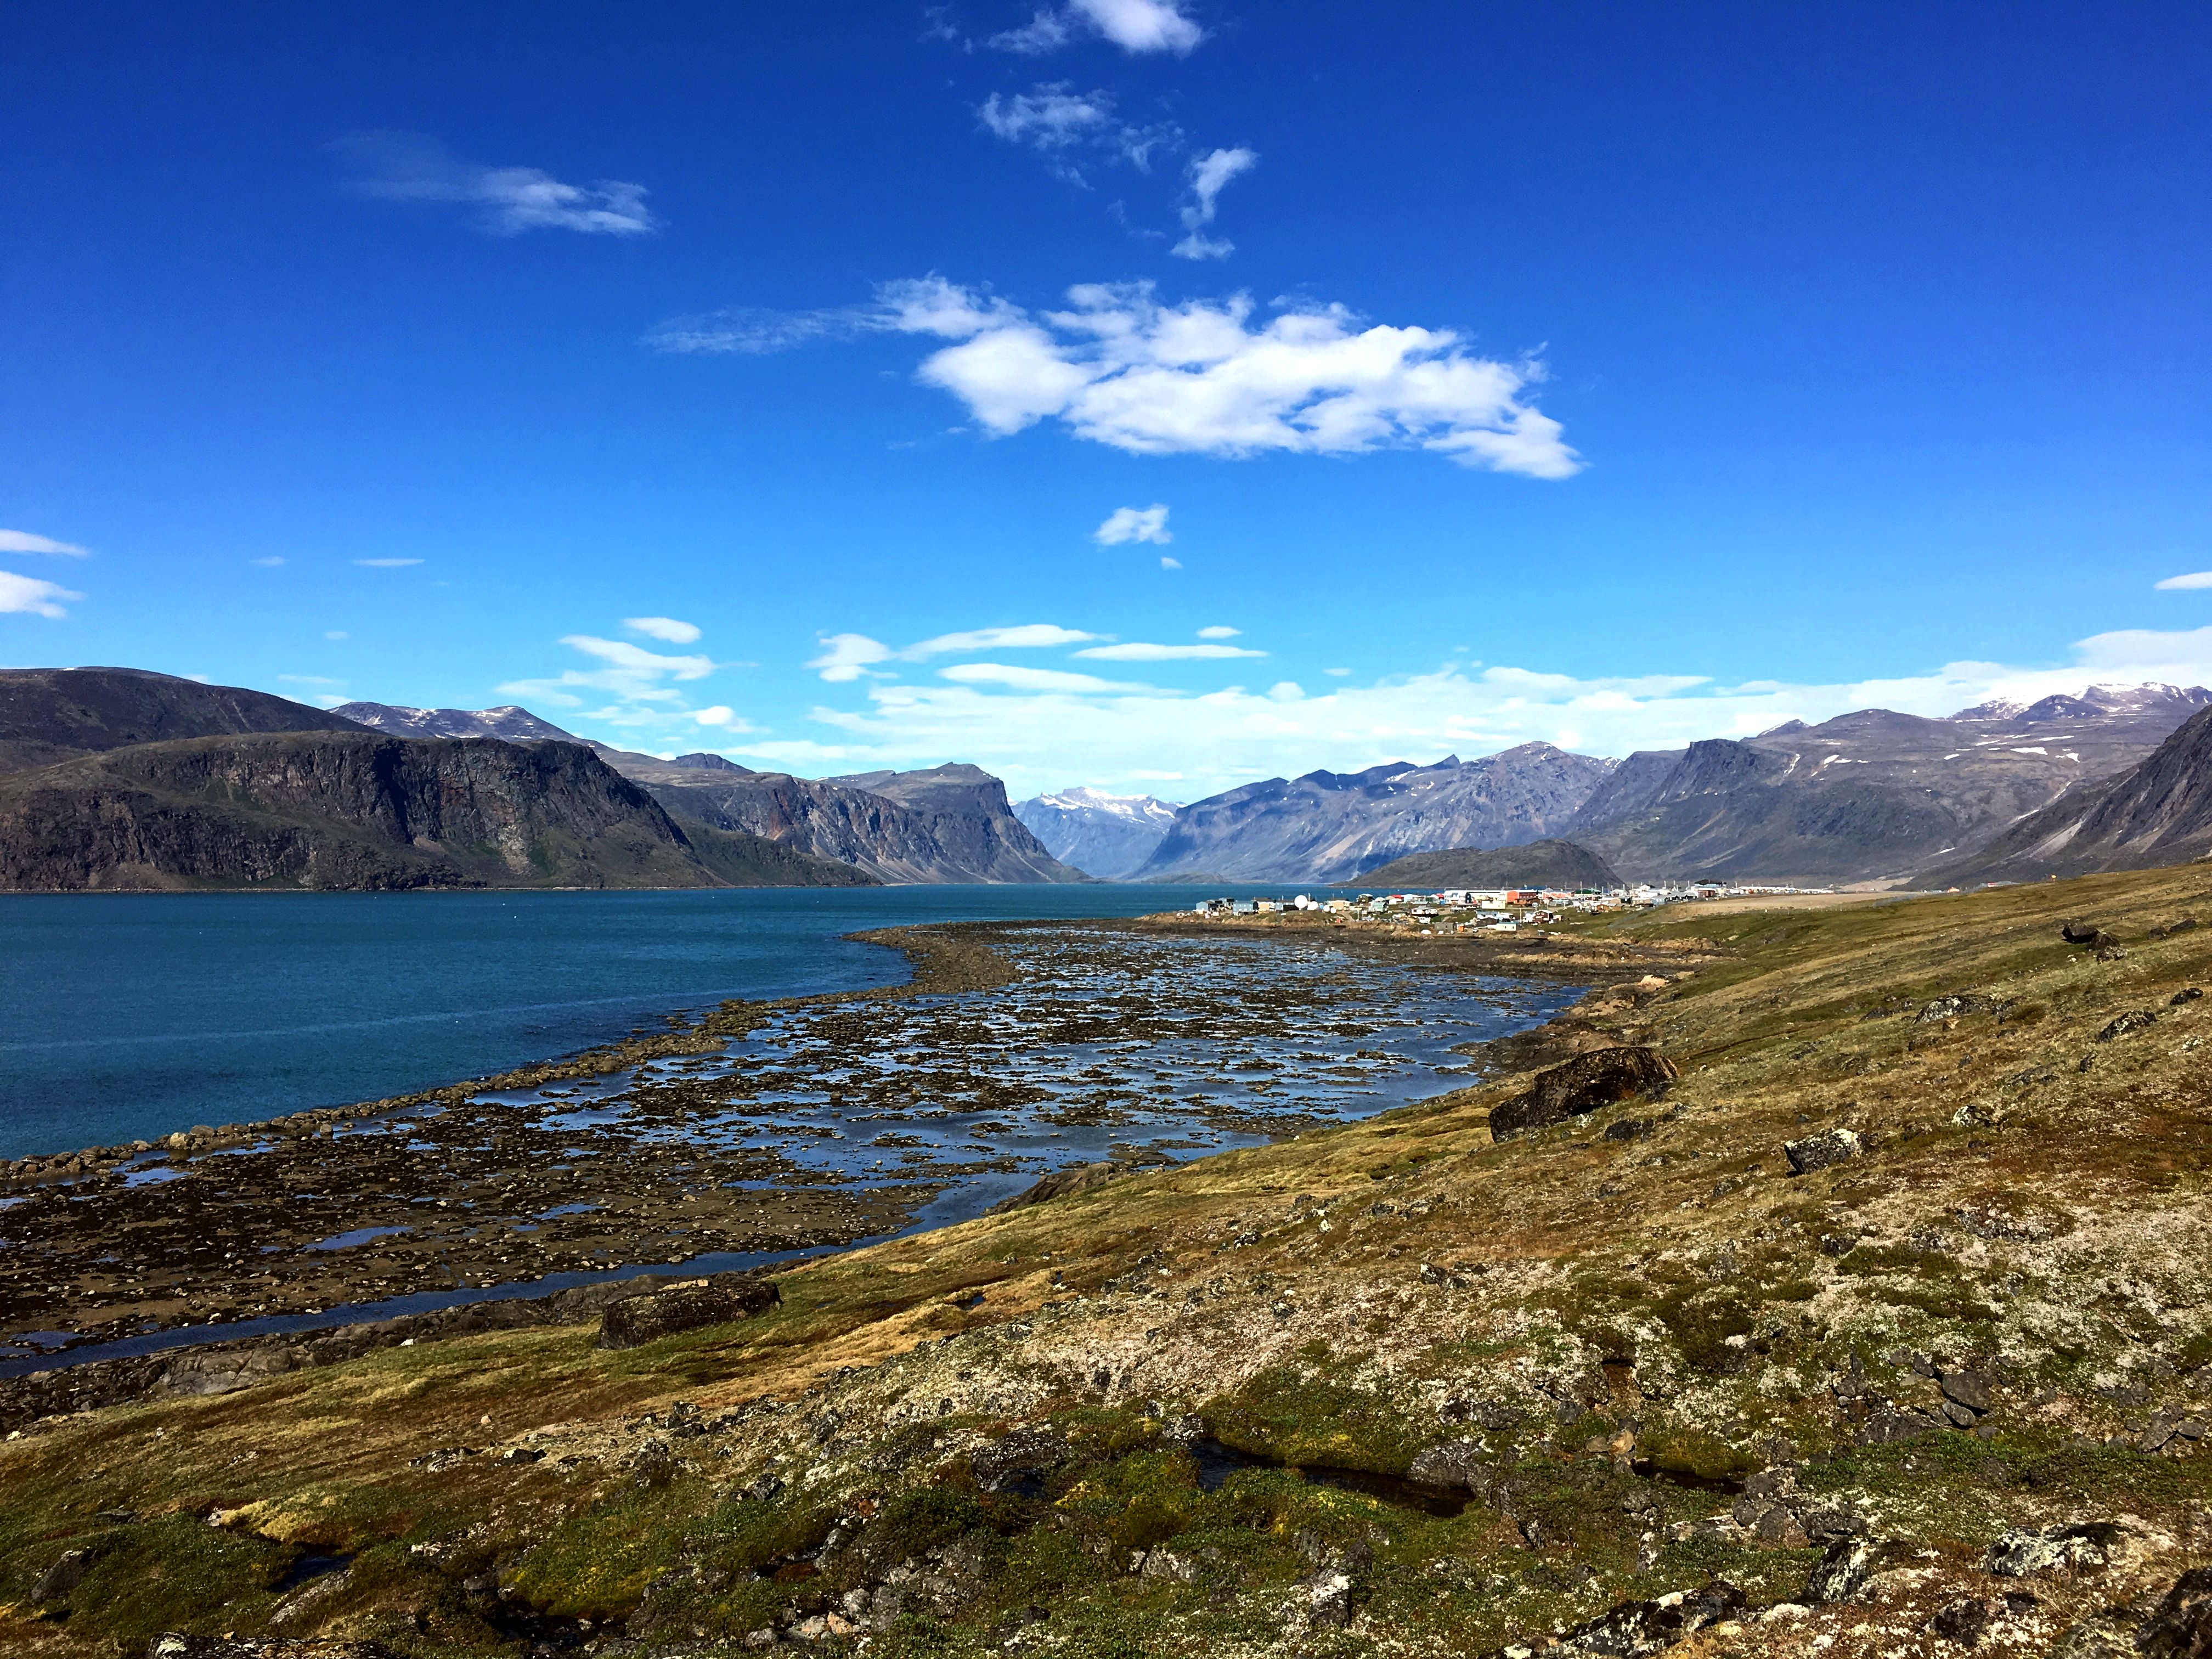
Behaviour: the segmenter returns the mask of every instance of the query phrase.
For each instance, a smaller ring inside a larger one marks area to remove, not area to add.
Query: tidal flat
[[[907,953],[915,972],[906,985],[775,1001],[726,1003],[705,1018],[562,1060],[416,1094],[14,1164],[0,1207],[0,1368],[19,1375],[78,1359],[375,1320],[489,1298],[529,1297],[653,1269],[712,1273],[961,1219],[1069,1164],[1170,1163],[1365,1117],[1452,1085],[1470,1069],[1464,1049],[1543,1022],[1580,993],[1558,969],[1466,947],[1389,951],[1341,930],[1251,931],[1127,922],[1029,922],[884,930],[860,937]]]

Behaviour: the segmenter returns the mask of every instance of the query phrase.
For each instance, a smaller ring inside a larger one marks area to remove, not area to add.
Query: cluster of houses
[[[1193,908],[1200,917],[1211,918],[1305,911],[1320,912],[1349,920],[1363,916],[1443,927],[1451,931],[1515,932],[1525,923],[1558,921],[1565,912],[1602,912],[1732,897],[1823,892],[1832,890],[1777,885],[1744,885],[1707,882],[1662,885],[1645,884],[1608,889],[1525,888],[1486,890],[1444,890],[1430,893],[1398,893],[1317,899],[1303,893],[1289,898],[1214,898],[1198,902]]]

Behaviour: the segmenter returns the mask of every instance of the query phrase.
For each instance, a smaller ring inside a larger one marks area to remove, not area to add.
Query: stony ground
[[[2212,1306],[2207,1304],[2212,1012],[2212,875],[2200,868],[1827,911],[1614,921],[1556,946],[1622,971],[1544,1032],[1492,1046],[1482,1084],[1375,1120],[1214,1158],[814,1264],[781,1278],[779,1309],[621,1352],[594,1349],[591,1326],[494,1332],[391,1348],[206,1398],[155,1398],[36,1424],[0,1444],[0,1650],[33,1656],[142,1652],[166,1631],[208,1638],[172,1652],[604,1653],[735,1653],[788,1644],[884,1655],[2056,1654],[2185,1654],[2211,1646],[2212,1533]],[[1554,1127],[1493,1140],[1488,1114],[1567,1055],[1620,1042],[1653,1044],[1680,1073],[1671,1086]]]

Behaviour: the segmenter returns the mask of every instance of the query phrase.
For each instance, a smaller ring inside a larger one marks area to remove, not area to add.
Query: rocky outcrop
[[[1148,795],[1117,796],[1084,786],[1034,797],[1014,805],[1012,811],[1057,860],[1106,881],[1129,877],[1144,866],[1175,821],[1177,806]]]
[[[755,1316],[781,1302],[776,1285],[766,1279],[732,1274],[672,1285],[610,1303],[602,1316],[601,1329],[595,1346],[603,1349],[630,1349],[672,1334]]]
[[[1475,846],[1516,847],[1554,835],[1569,823],[1613,763],[1534,742],[1464,763],[1453,756],[1426,768],[1398,762],[1348,775],[1318,770],[1294,780],[1273,779],[1240,787],[1185,806],[1135,878],[1148,880],[1182,874],[1243,881],[1351,881],[1405,854]]]
[[[105,751],[128,745],[208,736],[264,732],[360,730],[350,719],[264,693],[127,668],[0,670],[0,771],[51,764],[80,753]]]
[[[746,865],[773,885],[866,879],[793,857],[789,849],[717,841],[701,849],[644,792],[577,744],[514,744],[490,739],[415,741],[354,731],[196,738],[118,749],[0,780],[0,891],[268,887],[377,890],[477,886],[689,887],[727,885]]]
[[[1603,859],[1572,842],[1548,838],[1519,847],[1489,849],[1469,848],[1410,855],[1367,872],[1361,879],[1363,885],[1420,890],[1514,888],[1518,887],[1600,888],[1620,885],[1620,877]]]
[[[1489,1124],[1493,1139],[1567,1121],[1615,1103],[1660,1091],[1678,1074],[1673,1064],[1648,1047],[1625,1045],[1591,1050],[1537,1074],[1529,1092],[1492,1109]]]
[[[1961,885],[2000,879],[2016,880],[2155,866],[2212,857],[2212,708],[2192,717],[2140,763],[2105,782],[2079,788],[2014,824],[1971,858],[1940,866],[1924,878],[1923,885]]]
[[[330,712],[362,726],[402,737],[432,738],[492,737],[509,741],[582,741],[520,706],[508,705],[482,710],[415,708],[355,701],[337,706]]]

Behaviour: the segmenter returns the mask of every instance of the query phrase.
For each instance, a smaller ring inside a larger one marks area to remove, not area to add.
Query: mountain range
[[[1178,806],[1148,795],[1119,796],[1082,785],[1015,804],[1013,812],[1055,858],[1103,880],[1120,880],[1142,868],[1175,821]]]
[[[1365,885],[1417,891],[1527,887],[1601,888],[1622,884],[1617,871],[1588,849],[1571,842],[1547,839],[1516,846],[1489,850],[1462,848],[1411,854],[1366,872]]]
[[[1989,702],[1938,720],[1877,709],[1609,761],[1534,742],[1479,758],[1267,780],[1185,805],[1077,787],[1010,805],[1002,781],[971,764],[805,780],[701,752],[664,758],[585,741],[518,706],[471,711],[356,702],[325,711],[263,694],[126,668],[0,670],[0,887],[852,884],[875,882],[1069,882],[1087,878],[1449,885],[1671,878],[1960,883],[2171,861],[2212,852],[2212,691],[2168,686],[2103,687],[2027,704]],[[1571,842],[1556,872],[1492,857],[1497,851]]]

